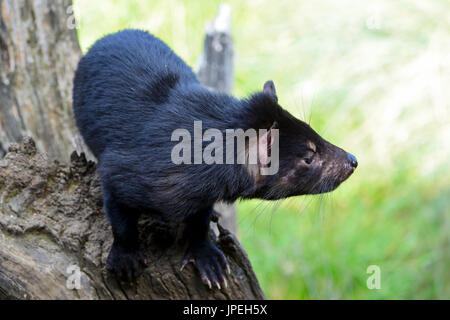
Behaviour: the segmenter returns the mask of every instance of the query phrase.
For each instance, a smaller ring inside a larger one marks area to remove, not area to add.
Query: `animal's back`
[[[81,60],[78,66],[74,79],[73,104],[76,122],[84,139],[98,159],[103,152],[106,146],[120,149],[133,142],[153,118],[156,112],[164,112],[164,104],[173,90],[181,86],[187,86],[198,83],[195,75],[189,67],[165,44],[160,40],[146,32],[137,30],[126,30],[106,36],[95,43]]]

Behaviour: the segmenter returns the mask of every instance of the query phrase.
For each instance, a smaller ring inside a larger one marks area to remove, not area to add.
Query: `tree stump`
[[[81,56],[73,14],[71,10],[72,0],[57,1],[47,0],[0,0],[0,157],[4,154],[11,142],[20,142],[23,136],[28,135],[32,136],[35,140],[39,150],[44,151],[53,159],[68,161],[67,157],[73,149],[72,140],[76,130],[72,114],[72,83],[74,70]]]
[[[105,271],[105,264],[112,242],[112,233],[103,212],[101,191],[95,163],[87,160],[83,154],[72,153],[70,164],[51,163],[45,154],[38,152],[32,138],[25,138],[20,145],[12,144],[8,152],[0,162],[0,298],[23,299],[265,299],[246,254],[233,235],[218,225],[220,232],[218,238],[211,234],[216,244],[226,255],[231,267],[231,273],[228,277],[228,288],[211,290],[202,283],[196,269],[190,264],[180,272],[181,261],[185,251],[181,228],[147,217],[139,223],[142,244],[149,261],[149,265],[135,283],[122,283]]]

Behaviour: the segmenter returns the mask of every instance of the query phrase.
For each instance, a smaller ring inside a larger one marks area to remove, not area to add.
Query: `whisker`
[[[274,204],[273,205],[271,213],[270,220],[269,233],[271,233],[272,227],[272,222],[273,216],[281,204],[281,201],[280,200],[276,200]]]
[[[253,216],[254,212],[264,205],[264,200],[258,199],[258,203],[252,208],[251,208],[249,213],[245,215],[245,216],[238,219],[238,224],[241,225],[248,219]],[[256,224],[256,220],[255,220],[251,223],[249,223],[248,228],[252,227]]]

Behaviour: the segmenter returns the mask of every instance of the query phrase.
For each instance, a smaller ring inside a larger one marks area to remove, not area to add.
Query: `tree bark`
[[[217,245],[225,254],[230,264],[231,273],[228,277],[228,288],[210,290],[202,282],[195,268],[190,264],[180,272],[181,261],[184,255],[186,242],[182,238],[182,227],[145,217],[139,224],[141,242],[149,261],[149,265],[135,283],[121,283],[103,269],[112,243],[112,234],[103,212],[101,191],[95,163],[73,152],[70,164],[51,163],[45,154],[38,152],[32,138],[25,138],[21,145],[12,144],[4,158],[0,162],[0,298],[29,299],[265,299],[245,252],[231,233],[219,226],[220,233],[217,238],[211,231],[211,236]]]
[[[71,106],[73,73],[81,55],[71,8],[71,0],[56,1],[50,0],[0,0],[0,157],[4,154],[11,142],[20,142],[24,135],[31,135],[35,140],[39,150],[47,152],[51,159],[57,159],[68,162],[68,156],[73,149],[72,139],[76,131],[73,119]]]

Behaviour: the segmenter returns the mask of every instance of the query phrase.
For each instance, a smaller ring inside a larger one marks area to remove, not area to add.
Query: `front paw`
[[[115,243],[114,243],[112,247],[108,257],[106,266],[107,270],[117,275],[121,280],[128,281],[133,281],[142,273],[143,267],[147,265],[147,261],[140,249],[134,249],[126,248]]]
[[[229,275],[230,271],[230,268],[225,256],[221,250],[220,250],[213,244],[208,241],[206,241],[199,244],[195,245],[189,247],[182,262],[181,271],[189,263],[193,263],[197,268],[200,274],[202,280],[211,290],[213,283],[219,290],[221,289],[220,282],[226,287],[228,287],[224,269]]]

